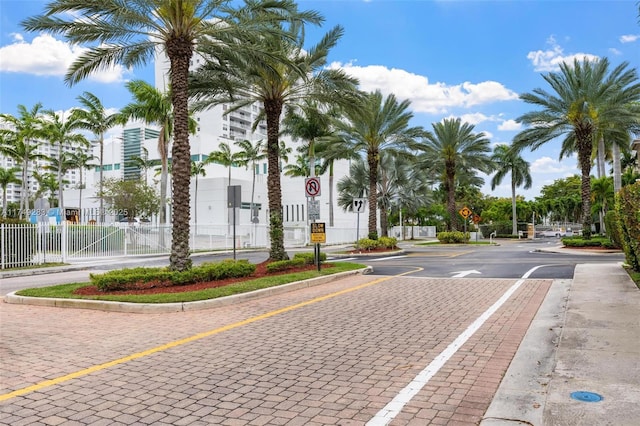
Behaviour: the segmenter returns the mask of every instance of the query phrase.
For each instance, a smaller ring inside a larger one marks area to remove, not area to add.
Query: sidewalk
[[[532,323],[481,424],[485,426],[528,424],[539,426],[556,425],[637,425],[640,418],[640,291],[618,263],[577,264],[573,280],[556,280]],[[585,394],[587,398],[601,396],[600,402],[586,402],[572,398],[572,392],[591,392],[598,395]]]

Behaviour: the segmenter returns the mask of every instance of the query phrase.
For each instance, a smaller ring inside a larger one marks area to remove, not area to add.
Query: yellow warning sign
[[[315,223],[311,223],[311,243],[326,243],[325,222],[317,222]]]
[[[466,206],[459,210],[459,214],[466,219],[474,213]]]

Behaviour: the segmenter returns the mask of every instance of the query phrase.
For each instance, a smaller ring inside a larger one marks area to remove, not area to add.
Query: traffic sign
[[[466,206],[459,210],[459,214],[466,219],[474,213]]]
[[[320,201],[318,200],[309,199],[308,202],[308,219],[311,220],[316,220],[320,219]]]
[[[474,224],[478,224],[481,220],[481,217],[479,215],[475,214],[473,214],[472,222],[473,220]]]
[[[352,207],[354,212],[357,213],[363,213],[365,210],[366,202],[365,198],[354,198],[353,200]]]
[[[307,197],[315,197],[320,195],[320,179],[317,177],[311,177],[305,179],[305,192]]]
[[[311,223],[311,243],[326,243],[325,222],[317,222],[315,223]]]

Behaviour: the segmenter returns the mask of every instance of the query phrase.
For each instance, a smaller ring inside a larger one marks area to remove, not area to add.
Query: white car
[[[560,229],[555,229],[557,230],[547,230],[539,232],[539,235],[543,237],[554,237],[558,238],[566,236],[567,234],[566,232]]]

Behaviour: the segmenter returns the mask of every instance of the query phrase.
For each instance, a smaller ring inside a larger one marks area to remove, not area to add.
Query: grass
[[[627,271],[631,278],[635,283],[638,287],[640,290],[640,272],[634,270],[629,267],[625,267],[626,271]]]
[[[212,299],[281,285],[302,280],[365,268],[367,265],[343,262],[335,262],[332,267],[318,271],[308,271],[250,280],[221,287],[181,293],[167,293],[143,295],[115,295],[93,296],[80,296],[72,293],[76,289],[90,285],[90,283],[76,283],[21,290],[15,294],[22,296],[56,298],[112,301],[136,303],[173,303],[188,302]]]

